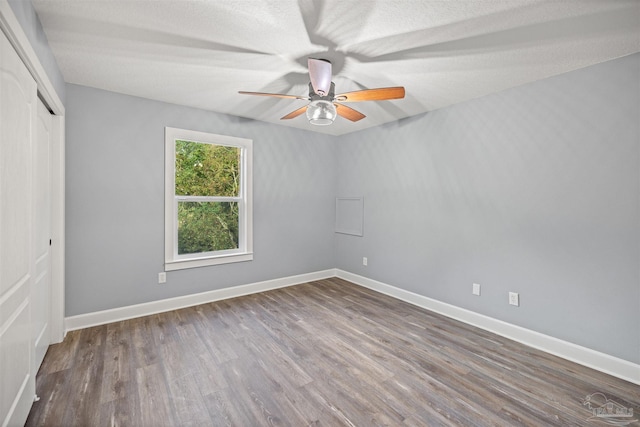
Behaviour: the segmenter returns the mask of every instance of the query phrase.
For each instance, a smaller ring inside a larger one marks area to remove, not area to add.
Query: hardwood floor
[[[596,391],[625,407],[640,413],[640,387],[335,278],[68,333],[64,342],[50,347],[37,378],[37,393],[42,399],[34,404],[26,426],[329,426],[548,425],[605,425],[588,419],[592,414],[581,402]]]

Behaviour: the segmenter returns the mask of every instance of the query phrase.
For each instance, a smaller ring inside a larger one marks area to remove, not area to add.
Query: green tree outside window
[[[178,201],[178,255],[237,249],[239,244],[239,204],[232,199],[240,196],[241,148],[182,140],[176,140],[175,153],[175,196],[192,196],[189,201]],[[202,201],[193,201],[193,197],[203,197]]]

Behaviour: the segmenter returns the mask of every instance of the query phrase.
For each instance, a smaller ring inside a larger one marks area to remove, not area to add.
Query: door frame
[[[65,108],[46,72],[7,0],[0,0],[0,30],[5,33],[11,44],[37,83],[38,95],[49,109],[52,114],[51,176],[51,267],[51,343],[61,342],[66,334],[65,325]]]

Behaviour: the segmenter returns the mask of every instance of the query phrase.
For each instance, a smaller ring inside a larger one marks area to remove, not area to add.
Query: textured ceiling
[[[66,82],[336,135],[347,133],[422,113],[526,83],[640,51],[640,0],[327,0],[200,0],[143,1],[139,0],[33,0],[35,7]],[[402,100],[349,103],[368,117],[354,124],[340,117],[330,126],[311,126],[304,115],[281,122],[282,116],[304,105],[306,101],[238,95],[237,90],[283,93],[307,96],[309,79],[306,66],[307,57],[330,59],[337,93],[387,86],[405,86],[408,95]]]

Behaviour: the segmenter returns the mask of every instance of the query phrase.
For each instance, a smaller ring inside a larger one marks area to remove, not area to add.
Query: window
[[[252,260],[252,140],[166,127],[165,134],[165,271]]]

